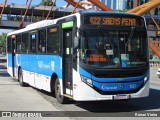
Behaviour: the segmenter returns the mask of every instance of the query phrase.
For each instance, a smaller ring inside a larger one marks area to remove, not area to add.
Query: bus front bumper
[[[108,100],[118,100],[127,99],[138,98],[145,97],[149,96],[149,79],[145,84],[139,91],[135,93],[125,94],[107,95],[103,95],[99,93],[89,86],[83,82],[80,83],[77,87],[73,89],[73,99],[77,101],[93,101]]]

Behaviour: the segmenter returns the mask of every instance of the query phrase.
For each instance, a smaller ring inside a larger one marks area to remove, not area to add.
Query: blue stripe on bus
[[[94,77],[89,73],[82,68],[80,66],[79,69],[80,74],[91,79],[92,79],[92,85],[100,90],[105,91],[120,91],[135,90],[141,86],[144,82],[144,78],[146,74],[147,76],[149,72],[147,72],[142,76],[137,77],[123,78],[98,78]],[[120,80],[127,81],[124,83],[120,83],[120,81],[116,81],[119,79]],[[138,81],[135,80],[140,80]]]
[[[135,90],[140,87],[143,83],[143,80],[136,82],[121,83],[100,83],[93,81],[93,86],[94,86],[99,89],[103,91],[120,91],[131,90]]]
[[[8,63],[8,67],[12,67],[12,54],[9,54],[8,52],[7,59]]]
[[[50,76],[54,73],[56,73],[59,78],[62,79],[62,72],[61,57],[57,55],[41,55],[25,54],[17,54],[16,57],[16,64],[20,66],[21,66],[22,70],[27,70],[25,71],[33,72],[38,74],[47,75],[45,76]],[[8,66],[11,67],[11,62],[12,60],[10,56],[12,55],[9,55],[8,60]]]
[[[84,68],[79,67],[80,76],[81,75],[82,75],[90,79],[91,79],[96,82],[100,82],[105,83],[106,82],[107,83],[111,83],[116,82],[114,83],[119,82],[131,82],[138,81],[144,79],[144,77],[146,77],[149,73],[149,71],[147,71],[144,75],[135,77],[131,77],[121,78],[98,78],[92,75],[83,69]]]
[[[8,67],[12,67],[12,54],[10,53],[7,54]],[[14,55],[14,67],[16,67],[16,63],[15,59],[16,59]]]
[[[91,77],[92,75],[83,69],[84,68],[79,67],[79,74],[86,77],[91,79]]]

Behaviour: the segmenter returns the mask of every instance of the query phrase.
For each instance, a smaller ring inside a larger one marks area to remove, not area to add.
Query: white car
[[[160,69],[158,69],[157,74],[160,79]]]

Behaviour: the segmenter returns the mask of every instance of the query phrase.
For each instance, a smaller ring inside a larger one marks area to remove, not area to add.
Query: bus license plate
[[[129,96],[128,95],[124,95],[120,94],[121,95],[117,95],[114,97],[116,101],[117,100],[129,99]]]

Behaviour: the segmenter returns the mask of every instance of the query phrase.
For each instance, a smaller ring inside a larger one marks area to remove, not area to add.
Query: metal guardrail
[[[1,19],[1,20],[6,21],[20,21],[24,18],[25,23],[26,22],[36,22],[46,19],[44,17],[34,16],[26,16],[25,19],[24,16],[16,15],[8,15],[4,14]],[[52,19],[54,18],[50,18],[48,19]]]

